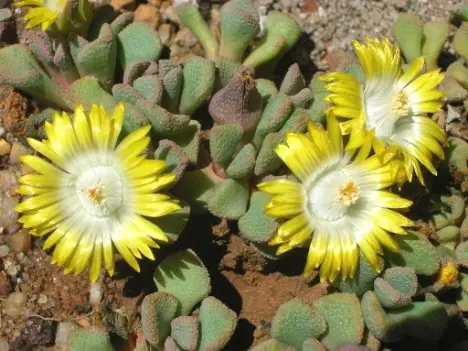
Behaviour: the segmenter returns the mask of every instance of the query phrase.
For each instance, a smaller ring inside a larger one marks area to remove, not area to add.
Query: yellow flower
[[[443,264],[439,270],[437,280],[437,282],[444,286],[447,286],[451,284],[457,280],[459,272],[455,264],[450,260],[449,260],[444,264]]]
[[[80,35],[84,35],[90,22],[92,11],[92,6],[88,0],[77,0],[73,2],[70,0],[22,0],[13,4],[17,7],[26,6],[32,7],[23,18],[28,22],[24,28],[29,29],[41,25],[42,31],[47,31],[53,24],[57,25],[58,30],[64,33],[75,32]]]
[[[24,28],[29,29],[39,25],[41,25],[42,31],[46,31],[56,20],[59,14],[63,12],[66,4],[67,4],[67,0],[25,0],[17,2],[13,5],[18,6],[30,6],[32,7],[24,17],[28,22]]]
[[[328,280],[333,281],[340,272],[344,279],[354,276],[358,262],[359,249],[375,270],[380,271],[379,255],[383,255],[382,246],[394,251],[398,251],[398,245],[388,232],[403,235],[407,233],[402,227],[411,226],[413,222],[392,209],[406,208],[412,205],[410,201],[384,190],[395,182],[401,168],[398,160],[391,160],[382,165],[381,158],[377,155],[369,156],[370,148],[362,148],[358,151],[344,151],[342,136],[338,123],[332,113],[327,116],[327,130],[308,122],[308,136],[289,132],[285,137],[286,144],[277,145],[276,152],[289,168],[298,180],[286,179],[269,180],[258,185],[260,191],[273,195],[265,208],[265,214],[274,217],[285,220],[268,244],[278,245],[277,254],[281,254],[294,248],[310,244],[304,275],[309,276],[313,269],[320,267],[321,281]]]
[[[39,141],[29,138],[28,142],[36,151],[49,159],[51,163],[37,156],[23,155],[21,161],[38,173],[20,177],[20,186],[17,192],[24,195],[33,195],[14,208],[23,215],[18,219],[33,235],[42,236],[50,233],[44,243],[44,250],[55,246],[51,262],[65,267],[65,275],[71,271],[78,275],[89,265],[89,275],[92,282],[97,279],[103,262],[110,275],[114,272],[114,247],[132,268],[139,272],[139,266],[136,258],[146,257],[153,260],[152,247],[159,248],[155,241],[168,242],[167,238],[160,228],[144,217],[160,217],[180,209],[178,203],[167,195],[155,193],[175,181],[174,174],[162,174],[165,166],[164,161],[147,159],[142,153],[150,142],[148,135],[151,126],[142,127],[134,131],[117,144],[123,121],[123,105],[119,104],[110,117],[103,108],[93,105],[88,117],[80,105],[75,109],[73,122],[66,113],[54,115],[53,122],[44,124],[48,140]]]
[[[365,81],[361,85],[352,75],[345,73],[328,73],[321,78],[327,82],[326,89],[331,92],[325,99],[333,105],[327,110],[346,120],[340,120],[340,126],[343,134],[350,135],[350,141],[347,145],[347,151],[361,147],[368,148],[372,146],[376,154],[380,155],[388,149],[388,156],[397,155],[403,159],[406,177],[411,182],[414,171],[422,184],[424,182],[419,162],[436,176],[437,172],[432,162],[432,154],[437,155],[441,160],[445,157],[441,146],[446,140],[445,134],[437,124],[425,115],[440,110],[444,94],[436,88],[444,75],[438,70],[419,75],[424,65],[424,57],[417,58],[408,68],[406,72],[402,73],[399,48],[387,40],[368,40],[367,45],[354,41],[353,45],[365,74]]]

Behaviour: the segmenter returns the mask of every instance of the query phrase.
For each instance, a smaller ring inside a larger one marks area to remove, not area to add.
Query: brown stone
[[[32,150],[27,147],[21,143],[19,142],[14,142],[11,149],[10,156],[10,163],[19,163],[20,161],[19,156],[32,153]]]
[[[3,298],[7,297],[10,294],[11,290],[11,285],[9,280],[5,273],[6,272],[0,271],[0,297]]]
[[[18,198],[14,197],[9,197],[5,194],[0,193],[0,227],[2,227],[8,232],[13,232],[18,226],[17,220],[18,218],[18,213],[14,209],[18,203]]]
[[[140,4],[137,8],[134,13],[135,19],[135,21],[144,21],[150,24],[153,28],[157,29],[160,25],[161,21],[161,16],[158,9],[152,5],[146,4]]]
[[[4,156],[9,154],[11,150],[11,146],[4,138],[0,139],[0,156]]]
[[[31,246],[31,236],[28,231],[28,229],[21,229],[10,236],[8,240],[10,246],[15,253],[19,253],[21,252],[25,253],[29,251]]]
[[[28,100],[17,92],[14,91],[9,94],[4,103],[3,120],[3,124],[6,130],[12,133],[17,137],[24,137],[25,133],[25,123],[27,118]]]
[[[167,23],[164,23],[159,26],[158,31],[161,41],[164,45],[168,45],[170,43],[173,33],[173,29],[172,25]]]
[[[111,0],[111,5],[115,10],[119,10],[123,9],[128,10],[134,10],[136,5],[136,0]]]

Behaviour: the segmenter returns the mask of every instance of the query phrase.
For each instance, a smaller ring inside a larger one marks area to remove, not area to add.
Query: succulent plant
[[[453,45],[455,50],[457,54],[463,58],[463,59],[468,60],[468,51],[466,43],[468,40],[468,19],[467,19],[463,17],[463,21],[460,26],[457,30],[454,37],[453,41]]]
[[[245,68],[233,75],[228,85],[214,94],[209,103],[209,111],[215,123],[210,131],[209,140],[210,152],[212,163],[202,169],[186,172],[174,190],[177,195],[192,204],[205,209],[219,217],[229,219],[240,219],[239,225],[247,240],[255,242],[265,242],[277,226],[270,220],[262,216],[260,207],[265,197],[255,192],[251,193],[250,182],[256,177],[262,177],[279,169],[282,163],[273,150],[282,139],[287,132],[304,132],[308,120],[312,119],[312,113],[308,109],[313,103],[313,88],[307,87],[298,66],[292,65],[278,89],[273,82],[265,79],[255,79],[252,68]],[[246,212],[250,201],[250,212]],[[196,183],[197,187],[192,186]]]
[[[435,341],[440,340],[448,324],[448,316],[445,305],[437,300],[436,296],[428,295],[424,298],[414,299],[418,291],[418,279],[414,269],[406,267],[393,267],[387,269],[381,277],[377,277],[373,283],[373,290],[369,290],[363,294],[361,301],[354,293],[334,293],[321,297],[310,305],[296,298],[280,306],[272,320],[271,329],[271,339],[253,348],[252,351],[276,350],[287,350],[291,349],[304,351],[367,350],[378,351],[382,342],[396,342],[406,336]]]
[[[74,351],[88,350],[111,351],[115,351],[107,331],[101,329],[96,327],[88,327],[79,329],[72,334],[68,340],[67,346],[67,350]]]
[[[426,57],[426,62],[428,70],[434,69],[438,67],[438,58],[448,37],[449,31],[449,23],[446,21],[433,21],[422,24],[421,20],[415,15],[408,13],[402,13],[396,20],[393,27],[393,35],[403,54],[408,64],[423,55]]]
[[[160,142],[156,155],[172,164],[173,172],[180,175],[187,164],[196,162],[198,158],[200,135],[200,124],[194,120],[190,120],[190,115],[208,99],[214,86],[215,74],[215,66],[211,61],[200,57],[193,57],[185,62],[183,66],[167,60],[155,61],[161,56],[162,45],[157,32],[145,22],[133,22],[133,13],[124,13],[110,23],[96,20],[90,30],[86,39],[77,35],[70,35],[69,40],[55,43],[51,40],[47,33],[28,31],[24,33],[21,44],[11,45],[0,50],[0,82],[10,84],[16,88],[34,97],[49,107],[70,110],[77,104],[82,104],[87,109],[97,101],[107,109],[112,109],[120,102],[124,102],[126,112],[124,130],[127,133],[149,122],[153,127],[153,139]],[[28,123],[30,132],[41,134],[38,127],[52,114],[46,110],[39,115],[33,116]],[[117,73],[120,66],[123,71],[123,77],[120,83]]]
[[[178,350],[195,351],[222,350],[233,334],[237,323],[237,315],[215,297],[208,296],[211,290],[210,279],[208,272],[201,261],[193,251],[187,250],[172,255],[163,260],[154,273],[154,278],[158,291],[145,297],[141,306],[141,329],[147,343],[155,350]],[[197,314],[191,314],[194,307],[201,303]]]
[[[232,0],[223,5],[220,12],[220,36],[219,41],[211,31],[208,25],[202,17],[197,7],[190,2],[184,2],[175,8],[181,22],[190,29],[204,48],[206,57],[215,62],[218,69],[218,86],[222,87],[226,85],[232,73],[238,71],[242,65],[252,67],[267,65],[271,68],[275,67],[282,56],[295,45],[301,34],[301,28],[296,18],[289,14],[276,11],[269,12],[266,18],[266,33],[263,39],[255,45],[249,54],[245,57],[251,42],[260,31],[259,15],[253,2],[249,0]]]
[[[253,348],[251,351],[282,350],[325,351],[347,350],[346,345],[355,345],[360,344],[364,337],[364,323],[358,298],[354,294],[344,293],[334,293],[320,298],[311,305],[296,298],[285,303],[279,307],[272,321],[271,328],[271,339]]]

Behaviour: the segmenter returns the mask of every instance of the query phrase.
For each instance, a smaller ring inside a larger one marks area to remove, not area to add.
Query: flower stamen
[[[352,180],[348,180],[345,185],[341,186],[339,190],[338,198],[341,203],[347,206],[349,206],[355,203],[359,199],[360,189],[360,188],[353,183]]]
[[[89,188],[88,191],[88,199],[95,203],[99,205],[103,205],[105,203],[104,190],[104,186],[100,185],[97,185],[97,186]]]
[[[392,102],[392,111],[394,115],[398,117],[407,116],[408,114],[409,107],[409,103],[407,95],[401,90],[400,91],[396,93],[393,97]]]

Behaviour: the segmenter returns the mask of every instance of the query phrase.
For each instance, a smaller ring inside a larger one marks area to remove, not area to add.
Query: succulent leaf
[[[453,42],[453,43],[456,53],[466,60],[468,60],[468,47],[466,44],[468,41],[468,22],[466,21],[461,24],[461,25],[458,29],[454,37]]]
[[[180,20],[184,25],[188,27],[198,40],[203,47],[205,51],[206,56],[210,59],[214,60],[218,53],[219,47],[218,43],[215,37],[211,31],[208,25],[203,18],[200,13],[198,9],[191,3],[183,3],[175,7],[178,16]]]
[[[336,293],[324,296],[314,302],[313,306],[320,312],[327,322],[328,327],[326,332],[320,341],[330,350],[336,350],[341,346],[347,344],[360,344],[363,338],[364,332],[364,322],[361,311],[358,298],[354,294],[344,293]]]
[[[213,62],[201,57],[193,57],[186,61],[183,68],[183,78],[182,91],[179,108],[180,113],[190,115],[204,103],[211,94],[214,86],[215,78],[215,67]]]
[[[145,296],[141,306],[141,325],[143,334],[148,342],[155,347],[162,344],[171,331],[171,322],[177,315],[178,311],[180,308],[180,304],[177,298],[169,293],[158,291],[158,292],[151,294]]]
[[[264,214],[264,207],[269,202],[270,196],[262,192],[257,191],[252,193],[249,204],[249,210],[239,219],[238,224],[242,237],[247,240],[258,243],[264,243],[273,237],[277,229],[278,225],[276,221],[273,217]]]
[[[231,0],[222,6],[220,16],[221,34],[219,55],[239,62],[243,58],[245,50],[246,50],[250,42],[258,33],[260,29],[259,22],[259,17],[256,6],[249,0]]]
[[[339,274],[337,278],[332,284],[342,292],[354,293],[359,296],[360,296],[373,288],[374,280],[378,277],[378,273],[372,268],[367,260],[362,254],[360,254],[359,263],[354,277],[346,279],[344,282]],[[380,263],[380,268],[383,269],[384,267],[384,263],[382,259],[379,259]]]
[[[109,335],[102,330],[94,327],[86,327],[88,328],[83,328],[76,331],[70,336],[67,345],[67,349],[71,351],[94,350],[111,351],[115,350],[110,341]]]
[[[199,310],[200,332],[200,339],[198,349],[200,351],[221,351],[228,341],[229,341],[235,330],[237,322],[237,315],[216,298],[210,296],[203,300]]]
[[[214,121],[218,124],[237,124],[243,127],[245,132],[253,131],[257,125],[262,113],[263,101],[256,88],[253,70],[245,67],[241,72],[233,74],[227,86],[218,91],[212,98],[209,105],[209,111]]]
[[[386,258],[392,265],[408,267],[414,268],[417,274],[422,275],[430,275],[434,274],[439,270],[440,264],[440,259],[436,249],[428,240],[426,237],[416,232],[408,231],[408,234],[403,236],[394,236],[394,238],[397,242],[400,249],[399,253],[389,252],[387,253]]]
[[[448,37],[449,31],[449,23],[445,21],[433,21],[425,24],[423,28],[424,40],[422,48],[422,53],[426,58],[426,62],[428,70],[436,69],[438,65],[437,61],[440,54]]]
[[[244,178],[250,175],[253,171],[255,166],[256,156],[256,150],[252,144],[246,144],[239,151],[229,165],[226,170],[226,174],[231,178],[235,179],[239,179]]]
[[[310,338],[317,338],[324,334],[327,329],[327,325],[323,316],[314,308],[296,298],[281,305],[277,311],[272,321],[271,332],[272,337],[279,341],[292,346],[299,350],[301,349],[304,342]]]
[[[160,263],[154,274],[154,280],[159,292],[165,292],[174,296],[180,301],[180,315],[187,315],[192,311],[193,307],[203,299],[208,296],[211,290],[210,279],[208,272],[202,262],[194,252],[190,250],[185,250],[169,256]]]
[[[131,23],[118,33],[118,56],[121,66],[125,69],[135,62],[142,61],[155,61],[160,57],[162,50],[162,44],[158,34],[154,28],[149,23],[142,21]]]
[[[225,124],[223,125],[218,125],[213,127],[210,132],[210,141],[209,139],[211,156],[214,162],[224,167],[227,167],[232,159],[234,154],[238,147],[243,135],[243,129],[240,125],[236,124]]]
[[[165,139],[160,141],[158,147],[155,152],[155,159],[165,160],[166,166],[166,171],[170,172],[176,175],[179,181],[190,161],[188,157],[182,148],[177,144],[173,141]]]
[[[171,322],[171,336],[174,340],[178,346],[187,351],[194,351],[197,349],[199,336],[199,323],[196,317],[188,316],[182,316],[175,319]]]
[[[246,212],[249,198],[249,190],[247,181],[244,179],[226,179],[215,186],[210,194],[207,206],[208,210],[214,215],[222,218],[235,220],[238,219]]]
[[[409,64],[417,58],[421,56],[421,49],[423,38],[423,31],[420,19],[414,15],[407,13],[399,15],[393,26],[393,34],[396,41]]]
[[[416,292],[418,286],[417,279],[414,269],[406,267],[393,267],[395,268],[390,268],[385,271],[383,278],[377,278],[374,282],[374,291],[380,302],[384,308],[400,308],[409,305],[413,296]]]
[[[281,84],[279,91],[285,94],[290,96],[294,95],[298,93],[306,87],[305,79],[303,76],[298,64],[296,63],[291,65],[288,70]]]
[[[266,136],[270,133],[278,131],[280,129],[292,112],[293,108],[292,102],[290,97],[279,92],[275,97],[270,98],[262,113],[260,121],[255,131],[253,139],[253,143],[256,148],[260,149],[262,143]]]

